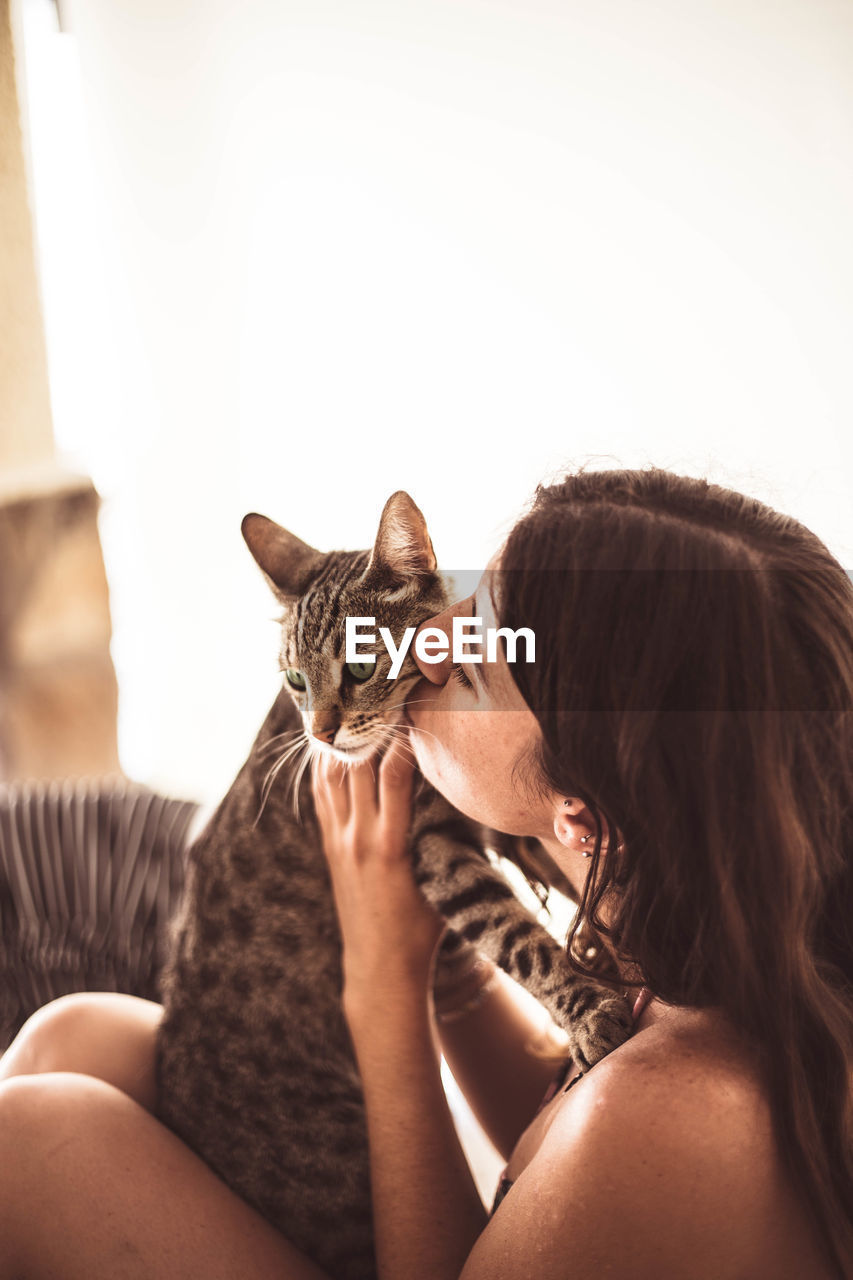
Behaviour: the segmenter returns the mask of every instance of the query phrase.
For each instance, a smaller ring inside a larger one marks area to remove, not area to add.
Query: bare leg
[[[0,1081],[16,1076],[59,1071],[78,1072],[94,1076],[119,1088],[149,1110],[154,1110],[156,1098],[154,1067],[155,1039],[164,1008],[158,1003],[128,995],[98,992],[66,995],[48,1003],[29,1018],[0,1060]]]
[[[232,1192],[187,1146],[126,1094],[104,1082],[82,1074],[60,1073],[17,1077],[0,1084],[0,1280],[150,1280],[329,1280],[248,1204]]]

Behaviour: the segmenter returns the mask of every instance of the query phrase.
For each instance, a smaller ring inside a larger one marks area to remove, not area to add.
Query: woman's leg
[[[60,1071],[78,1072],[94,1076],[117,1087],[149,1110],[154,1110],[156,1098],[154,1066],[156,1032],[164,1010],[160,1004],[133,996],[105,992],[91,993],[72,993],[49,1002],[30,1017],[0,1059],[0,1081],[15,1076]]]
[[[0,1084],[0,1280],[56,1280],[199,1280],[329,1280],[258,1213],[226,1186],[186,1145],[121,1090],[84,1074],[23,1075]]]

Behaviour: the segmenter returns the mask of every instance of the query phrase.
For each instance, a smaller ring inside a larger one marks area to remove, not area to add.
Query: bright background
[[[100,525],[111,588],[123,769],[139,781],[211,803],[227,789],[277,689],[275,606],[238,533],[243,513],[260,509],[322,549],[370,546],[385,498],[401,486],[422,506],[442,566],[481,568],[537,484],[577,464],[668,467],[743,489],[799,517],[853,566],[853,237],[853,6],[833,0],[596,0],[65,0],[61,35],[50,0],[21,0],[37,220],[56,433],[66,461],[92,475],[104,499]]]

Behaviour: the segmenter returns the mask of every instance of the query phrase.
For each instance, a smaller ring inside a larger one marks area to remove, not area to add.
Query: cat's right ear
[[[389,573],[394,577],[407,578],[414,574],[436,573],[436,559],[423,514],[408,493],[400,489],[390,496],[382,511],[378,532],[364,578]]]
[[[257,513],[248,513],[241,523],[241,532],[251,553],[278,599],[284,603],[303,595],[312,579],[318,574],[326,559],[324,555],[270,519]]]

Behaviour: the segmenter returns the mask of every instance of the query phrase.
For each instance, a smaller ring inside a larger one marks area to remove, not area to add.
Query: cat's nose
[[[314,717],[311,728],[312,736],[329,745],[332,745],[336,734],[340,726],[339,721],[321,717]]]

